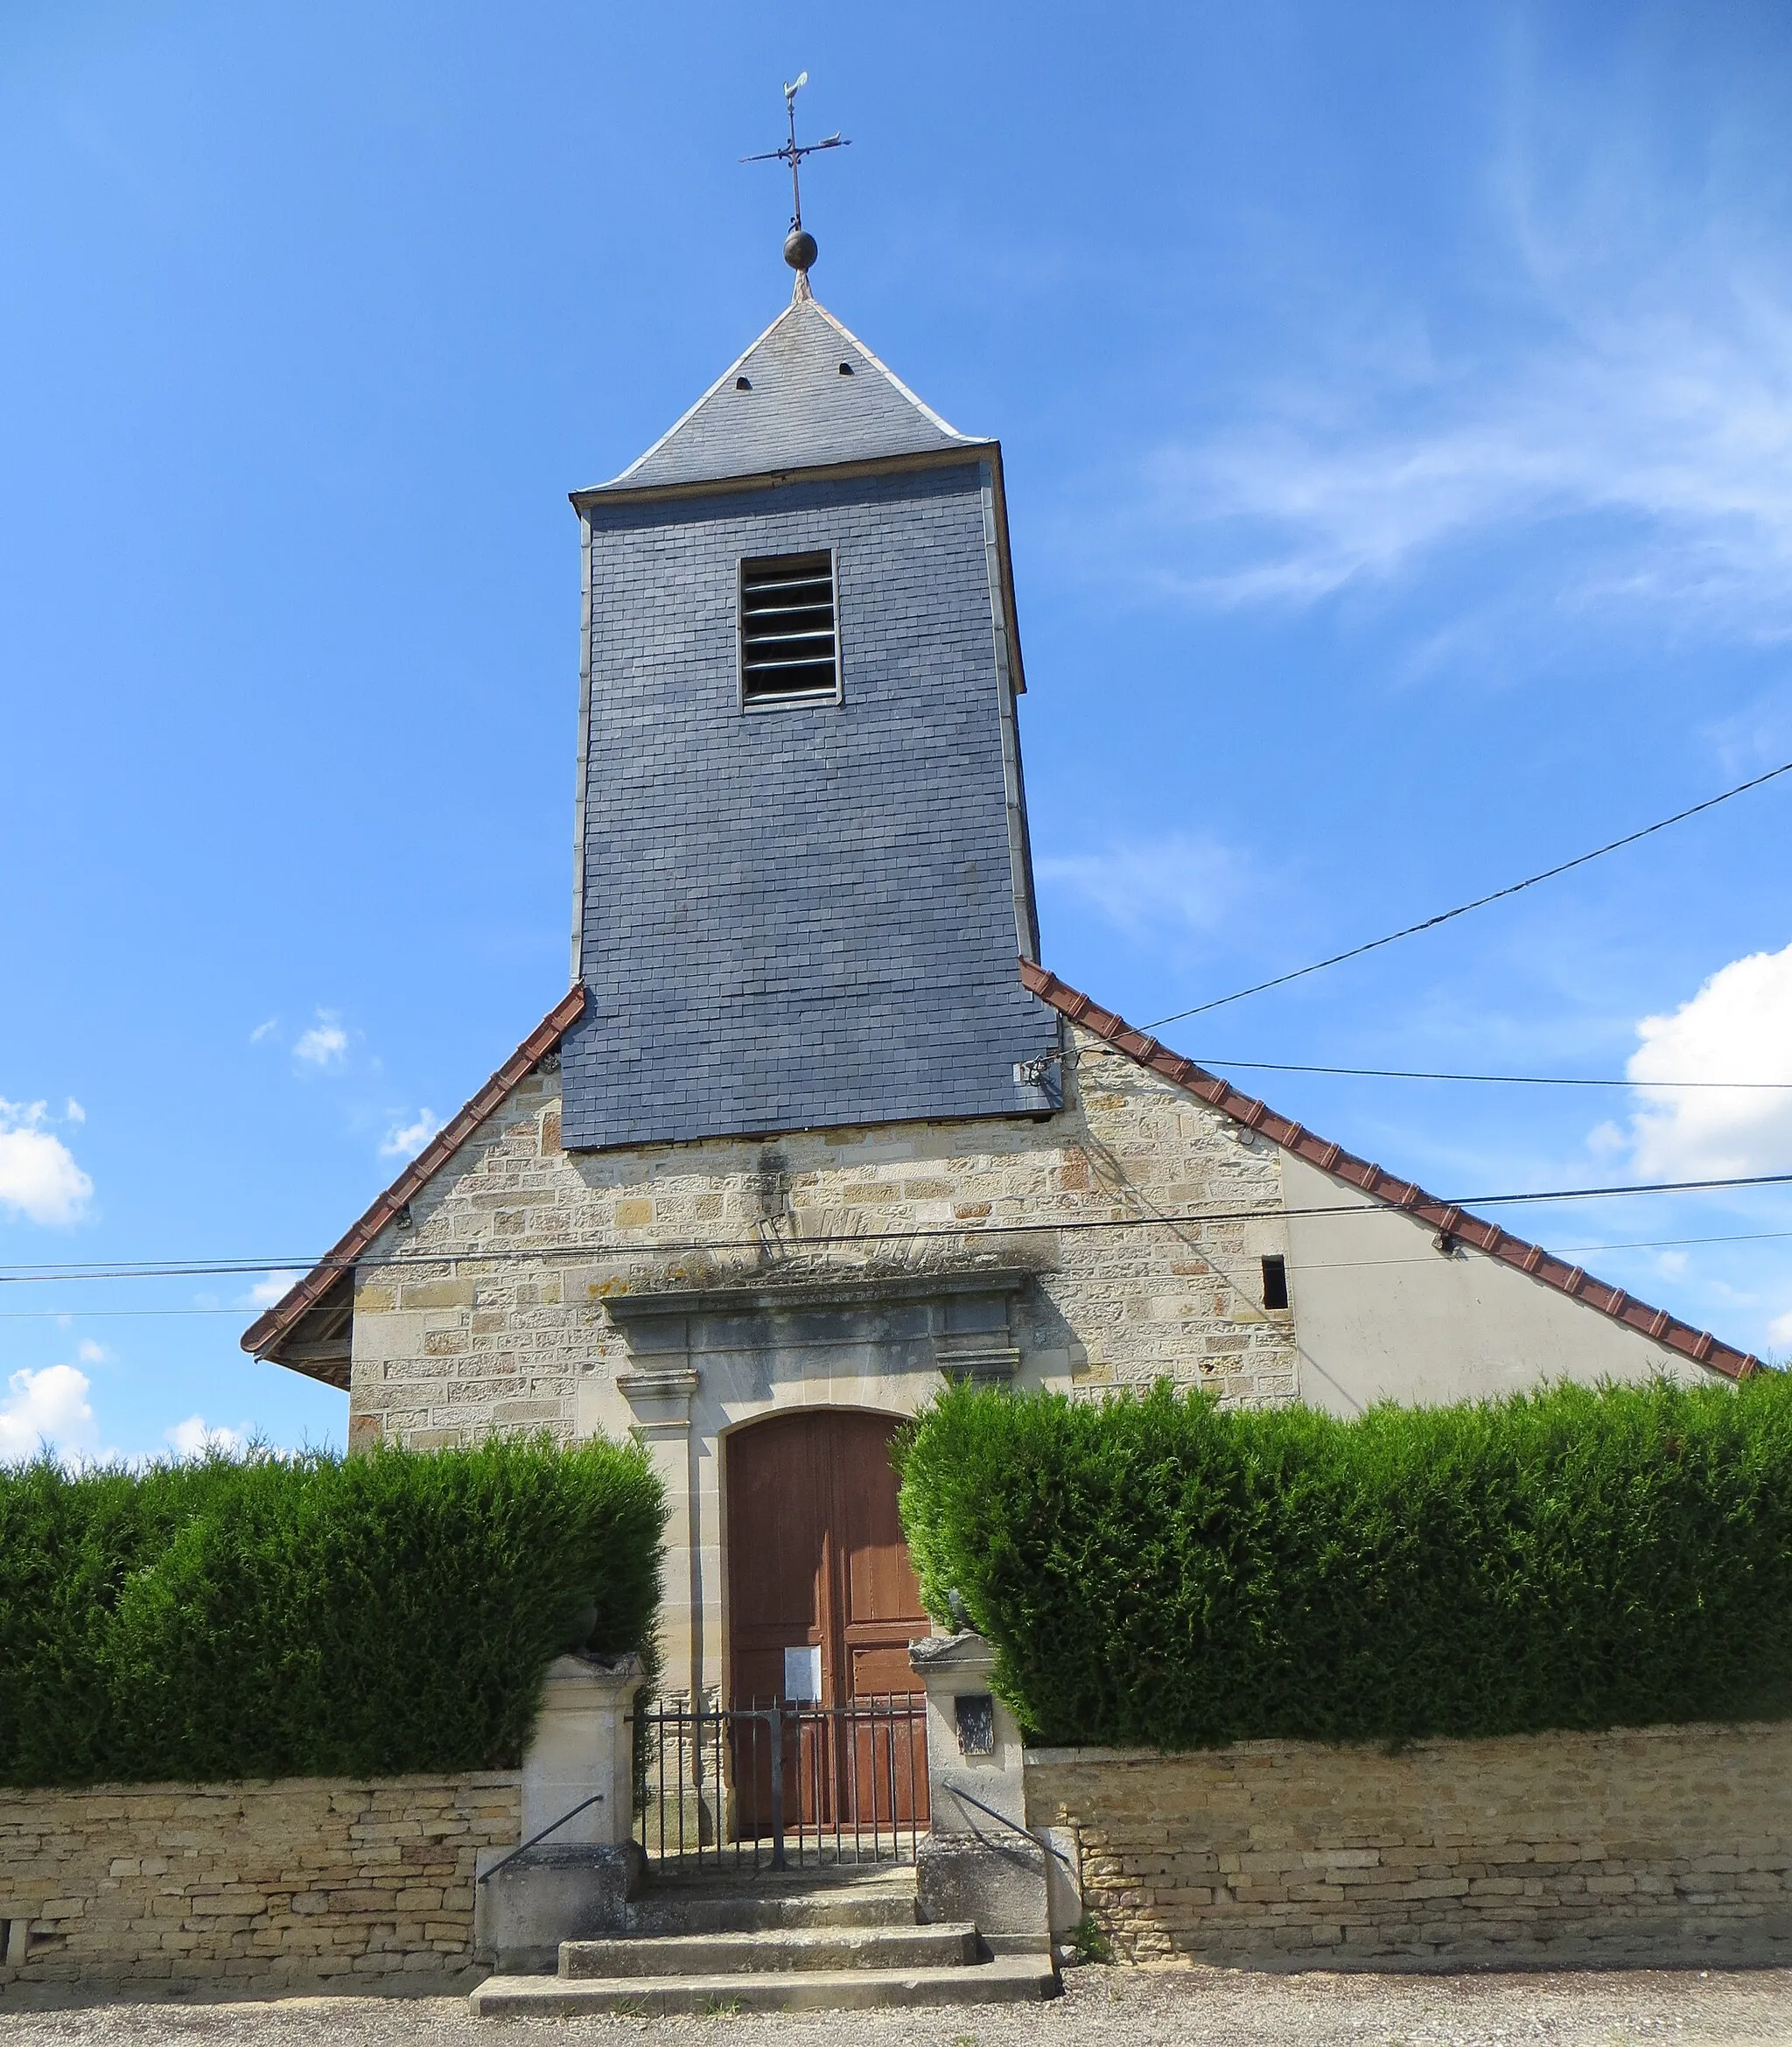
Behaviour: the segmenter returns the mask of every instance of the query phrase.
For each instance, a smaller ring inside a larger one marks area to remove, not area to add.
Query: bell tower
[[[593,1148],[914,1119],[1048,1113],[1056,1104],[1057,1020],[1020,985],[1017,960],[1036,958],[1038,943],[1016,712],[1021,689],[999,444],[960,434],[922,403],[808,293],[807,233],[786,252],[799,274],[792,304],[667,433],[612,482],[575,494],[585,564],[572,971],[589,992],[583,1019],[563,1048],[564,1143]]]

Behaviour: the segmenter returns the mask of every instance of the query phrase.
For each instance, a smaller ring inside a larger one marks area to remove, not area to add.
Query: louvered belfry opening
[[[742,562],[740,597],[742,691],[744,705],[769,706],[795,702],[836,700],[840,696],[833,557],[822,552],[752,559]]]

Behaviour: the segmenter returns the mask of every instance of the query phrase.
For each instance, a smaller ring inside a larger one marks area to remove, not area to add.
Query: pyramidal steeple
[[[922,401],[864,345],[810,295],[803,291],[674,425],[599,492],[773,474],[790,469],[990,445],[958,431]]]

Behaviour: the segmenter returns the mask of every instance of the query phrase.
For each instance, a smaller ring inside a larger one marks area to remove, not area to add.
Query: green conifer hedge
[[[1416,1410],[1382,1407],[1347,1423],[1304,1408],[1230,1412],[1166,1388],[1095,1406],[1046,1394],[946,1392],[900,1442],[903,1518],[929,1612],[947,1623],[960,1612],[998,1649],[998,1685],[1043,1742],[1195,1748],[1258,1737],[1392,1740],[1792,1715],[1792,1380],[1768,1373],[1738,1387],[1561,1389],[1498,1403]]]
[[[514,1765],[527,1741],[548,1661],[573,1645],[615,1653],[648,1647],[658,1597],[663,1493],[643,1450],[598,1441],[564,1451],[546,1442],[493,1442],[475,1450],[200,1461],[135,1472],[108,1468],[71,1476],[49,1461],[0,1470],[0,1782],[18,1785],[398,1773]]]

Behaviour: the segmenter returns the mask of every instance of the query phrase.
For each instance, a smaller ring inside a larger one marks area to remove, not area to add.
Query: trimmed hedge
[[[1497,1403],[1433,1409],[1380,1408],[1348,1423],[1302,1407],[1232,1412],[1167,1388],[1090,1405],[1048,1395],[947,1391],[900,1443],[903,1519],[929,1612],[944,1623],[966,1618],[998,1649],[998,1686],[1043,1742],[1193,1749],[1260,1737],[1385,1741],[1792,1715],[1792,1381],[1771,1373],[1734,1388],[1567,1387]]]
[[[548,1661],[573,1645],[612,1652],[648,1649],[658,1598],[663,1492],[643,1450],[596,1441],[564,1451],[546,1442],[494,1442],[466,1451],[200,1461],[134,1471],[102,1468],[72,1476],[48,1461],[0,1470],[0,1781],[14,1786],[410,1772],[514,1765],[527,1741]]]

